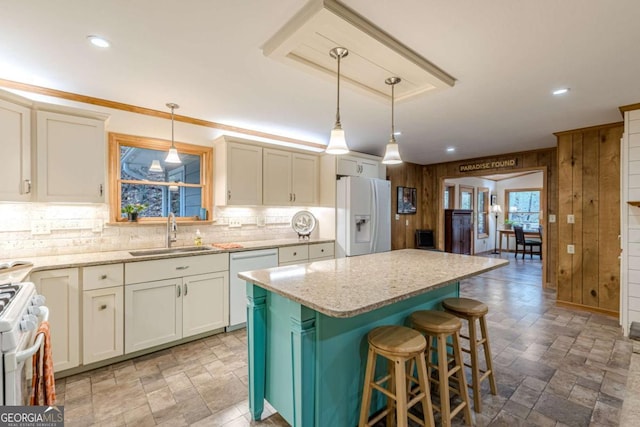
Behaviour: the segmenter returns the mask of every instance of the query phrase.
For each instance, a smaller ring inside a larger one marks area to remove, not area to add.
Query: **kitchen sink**
[[[216,250],[212,247],[200,246],[195,246],[193,247],[164,248],[159,249],[139,250],[134,251],[130,251],[129,254],[133,256],[148,256],[153,255],[174,254],[179,253],[194,252],[211,251]]]

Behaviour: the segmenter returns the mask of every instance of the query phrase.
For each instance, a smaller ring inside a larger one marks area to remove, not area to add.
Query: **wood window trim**
[[[110,132],[108,136],[108,172],[109,194],[109,223],[130,224],[126,218],[122,218],[120,210],[121,202],[121,186],[120,171],[121,167],[119,146],[123,145],[141,148],[168,151],[172,141]],[[201,160],[200,181],[202,185],[202,207],[206,208],[210,219],[213,213],[213,148],[180,142],[175,142],[175,147],[182,153],[200,156]],[[143,217],[138,219],[137,223],[166,223],[166,217],[159,217],[149,218]],[[194,217],[178,217],[177,222],[203,222]],[[171,184],[164,182],[149,182],[149,184],[166,185]],[[193,186],[183,182],[182,186]]]
[[[542,213],[544,209],[543,206],[543,188],[536,187],[534,188],[513,188],[505,189],[504,192],[505,215],[505,219],[509,218],[510,213],[510,193],[521,192],[531,192],[535,191],[539,192],[540,208]],[[542,219],[542,214],[540,214],[539,221],[543,220]]]
[[[476,203],[478,203],[480,199],[480,193],[484,194],[484,208],[482,212],[480,210],[477,206],[477,215],[481,215],[484,217],[484,221],[486,233],[481,233],[479,229],[477,229],[477,238],[482,239],[489,238],[490,231],[489,214],[490,197],[489,188],[485,187],[478,187],[477,192]],[[481,223],[478,220],[477,224]]]

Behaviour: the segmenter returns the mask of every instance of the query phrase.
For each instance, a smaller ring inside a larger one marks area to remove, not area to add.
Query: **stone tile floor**
[[[484,301],[489,307],[488,323],[499,394],[493,397],[488,391],[488,382],[483,383],[483,414],[474,414],[474,424],[480,426],[618,426],[632,351],[632,342],[623,337],[615,319],[585,312],[555,307],[555,291],[541,289],[541,262],[536,259],[516,260],[504,254],[511,261],[508,266],[465,281],[461,285],[462,295]],[[251,425],[288,426],[274,410],[267,410],[261,422],[251,423],[248,415],[246,333],[241,330],[203,339],[57,381],[58,403],[65,405],[66,426],[188,426],[246,426]],[[464,425],[459,415],[454,425]]]

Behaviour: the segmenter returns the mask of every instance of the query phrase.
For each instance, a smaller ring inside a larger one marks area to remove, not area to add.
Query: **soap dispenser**
[[[202,240],[202,236],[199,229],[197,229],[196,232],[195,239],[194,237],[194,242],[195,246],[202,246],[203,242]]]

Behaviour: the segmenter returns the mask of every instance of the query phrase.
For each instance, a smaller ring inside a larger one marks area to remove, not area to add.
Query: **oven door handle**
[[[42,334],[37,334],[35,342],[32,346],[15,354],[16,363],[19,364],[35,354],[41,347],[44,339],[44,334],[40,333]],[[47,306],[40,306],[40,321],[48,321],[49,313]]]

